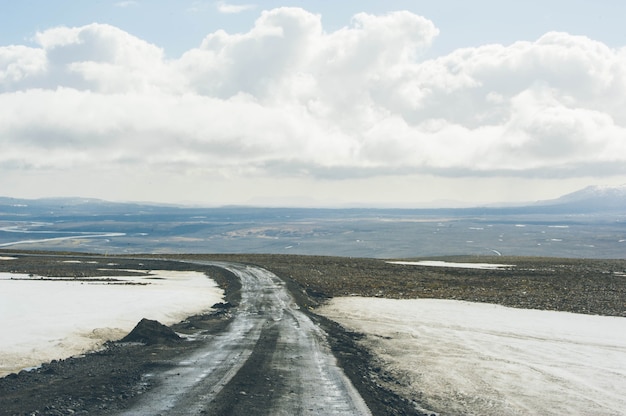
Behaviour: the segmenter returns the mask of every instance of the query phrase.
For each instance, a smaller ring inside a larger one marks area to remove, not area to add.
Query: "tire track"
[[[241,303],[234,313],[233,321],[224,332],[216,336],[207,337],[205,347],[177,363],[170,369],[161,373],[148,375],[155,387],[145,393],[136,406],[121,414],[126,416],[152,414],[183,415],[212,414],[219,409],[222,415],[250,414],[250,405],[254,403],[254,414],[283,415],[367,415],[371,414],[362,398],[339,367],[327,344],[325,333],[300,310],[287,290],[283,281],[263,268],[232,263],[214,262],[193,262],[197,264],[219,266],[235,274],[242,281]]]

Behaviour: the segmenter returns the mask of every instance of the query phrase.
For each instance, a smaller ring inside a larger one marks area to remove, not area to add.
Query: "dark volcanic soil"
[[[308,256],[254,255],[186,255],[169,257],[208,260],[221,260],[252,263],[268,269],[287,281],[289,287],[303,309],[313,308],[329,297],[350,295],[375,296],[395,298],[443,298],[495,303],[516,307],[544,309],[617,316],[626,316],[626,261],[535,258],[447,258],[448,261],[470,261],[515,264],[515,268],[503,271],[420,267],[388,264],[381,260]],[[184,352],[197,347],[194,341],[155,343],[151,345],[111,342],[101,351],[77,358],[55,361],[32,371],[24,371],[0,379],[0,415],[48,415],[87,414],[112,415],[129,406],[138,394],[151,387],[141,376],[158,368],[170,366]],[[15,256],[17,260],[0,261],[0,270],[50,276],[72,276],[78,279],[87,279],[92,276],[119,275],[120,271],[106,271],[96,270],[104,263],[116,263],[110,268],[149,270],[158,269],[203,270],[227,292],[226,302],[214,314],[192,317],[172,327],[178,333],[217,332],[229,324],[229,307],[238,305],[238,280],[222,269],[156,259],[85,256],[81,260],[94,260],[100,264],[64,262],[66,257],[42,255],[24,256],[9,252],[0,252],[1,256]],[[331,321],[312,315],[329,334],[329,341],[337,358],[375,415],[404,415],[419,414],[409,402],[381,386],[390,384],[389,376],[358,343],[360,335],[347,332]],[[237,375],[243,383],[249,383],[257,369],[250,367],[249,371]]]
[[[452,299],[499,304],[504,306],[614,316],[626,316],[626,260],[545,258],[537,257],[509,257],[495,256],[428,258],[428,260],[443,260],[451,262],[469,262],[507,264],[516,266],[506,270],[467,269],[388,264],[385,260],[375,259],[309,256],[248,255],[219,256],[226,260],[254,263],[271,271],[284,279],[290,279],[314,301],[322,301],[326,298],[353,295],[399,299],[426,298]]]

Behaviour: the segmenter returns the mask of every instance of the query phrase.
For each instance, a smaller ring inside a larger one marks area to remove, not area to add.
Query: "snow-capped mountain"
[[[542,201],[539,205],[565,206],[585,211],[614,211],[621,210],[626,213],[626,184],[618,186],[590,186],[575,192],[564,195],[554,200]]]

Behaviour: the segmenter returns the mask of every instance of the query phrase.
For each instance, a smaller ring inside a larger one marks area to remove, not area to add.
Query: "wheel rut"
[[[241,303],[235,310],[233,320],[226,330],[216,336],[207,336],[204,346],[163,372],[147,375],[154,387],[145,392],[135,405],[122,415],[249,415],[252,410],[258,415],[371,415],[367,405],[338,365],[328,345],[324,331],[299,309],[282,280],[267,270],[255,266],[218,262],[194,262],[200,264],[222,267],[236,275],[241,281]]]

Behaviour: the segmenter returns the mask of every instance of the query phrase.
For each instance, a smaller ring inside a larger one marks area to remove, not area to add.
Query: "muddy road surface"
[[[263,414],[272,415],[371,415],[363,399],[337,364],[326,341],[323,331],[300,310],[287,290],[284,282],[275,275],[259,267],[230,263],[203,263],[221,267],[235,274],[241,281],[241,301],[227,330],[217,335],[207,336],[204,347],[187,356],[165,371],[146,375],[147,381],[154,386],[143,394],[134,406],[120,414],[127,415],[225,415]]]

